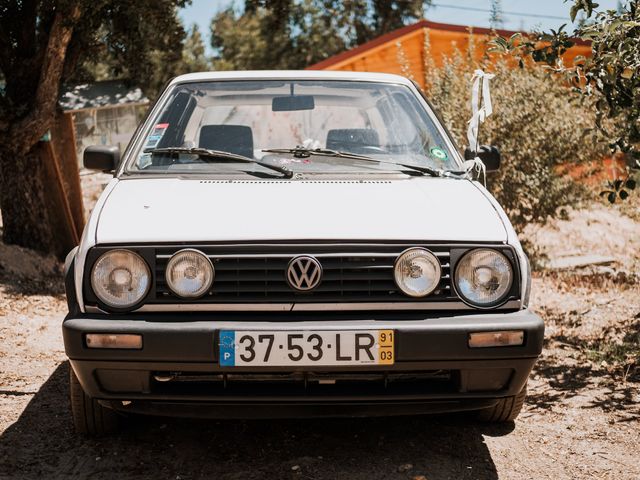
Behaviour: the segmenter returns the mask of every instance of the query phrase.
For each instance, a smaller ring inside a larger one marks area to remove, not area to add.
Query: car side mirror
[[[93,170],[98,170],[106,172],[111,172],[115,170],[120,160],[120,151],[118,146],[110,146],[96,145],[94,146],[90,146],[85,149],[83,155],[83,163],[85,168]]]
[[[496,171],[499,169],[501,161],[501,154],[498,148],[494,146],[484,145],[480,145],[478,152],[474,152],[467,146],[464,154],[465,160],[471,160],[477,155],[485,165],[487,171]]]

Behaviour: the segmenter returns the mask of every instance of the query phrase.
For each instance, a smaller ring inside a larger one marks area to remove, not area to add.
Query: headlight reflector
[[[513,270],[511,264],[505,255],[495,250],[489,249],[475,249],[466,253],[459,261],[456,267],[455,274],[456,289],[463,299],[477,307],[488,307],[495,306],[503,300],[510,290],[513,282]]]
[[[146,296],[151,284],[151,277],[149,268],[141,256],[129,250],[123,249],[115,249],[102,254],[93,266],[91,277],[91,285],[94,292],[101,301],[108,306],[116,308],[129,308],[137,304]]]
[[[423,297],[434,291],[439,284],[441,276],[441,268],[440,263],[434,254],[427,250],[422,248],[412,248],[405,251],[397,258],[394,268],[394,275],[396,284],[406,295],[414,297]]]
[[[209,290],[214,278],[214,269],[212,264],[208,257],[198,250],[190,249],[184,249],[173,255],[169,261],[166,268],[165,277],[168,285],[175,294],[184,298],[196,298],[201,296]]]

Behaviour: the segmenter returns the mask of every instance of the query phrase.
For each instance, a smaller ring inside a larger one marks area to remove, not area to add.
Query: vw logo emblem
[[[287,271],[287,280],[292,289],[303,291],[309,291],[315,288],[320,283],[322,276],[322,268],[319,262],[314,257],[308,256],[299,256],[292,259],[289,263]]]

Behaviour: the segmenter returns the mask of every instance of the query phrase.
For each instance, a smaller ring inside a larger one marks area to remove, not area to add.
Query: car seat
[[[379,136],[376,130],[372,129],[359,128],[357,129],[333,129],[328,131],[326,144],[326,148],[341,151],[345,151],[353,153],[365,153],[368,151],[366,147],[380,147]]]
[[[242,125],[205,125],[200,129],[199,147],[204,148],[223,151],[240,155],[251,158],[253,158],[254,153],[253,148],[253,135],[250,127]]]

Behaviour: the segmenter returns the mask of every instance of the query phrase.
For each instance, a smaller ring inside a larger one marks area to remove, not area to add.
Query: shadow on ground
[[[351,479],[405,479],[423,475],[430,480],[445,479],[497,479],[497,472],[482,435],[501,436],[509,433],[514,425],[494,426],[475,423],[464,415],[432,417],[392,417],[388,418],[268,421],[205,421],[139,417],[131,420],[123,433],[99,439],[88,439],[76,436],[72,430],[67,397],[67,363],[57,368],[31,401],[20,417],[0,438],[0,478],[59,478],[74,477],[98,479],[125,478],[215,479],[346,478]]]
[[[584,397],[583,408],[598,408],[608,412],[625,412],[640,419],[640,410],[637,403],[638,382],[640,382],[640,366],[637,362],[640,342],[640,322],[630,326],[619,344],[603,338],[596,341],[587,341],[576,336],[556,335],[545,339],[544,353],[537,361],[533,370],[534,375],[538,375],[547,383],[546,388],[530,389],[527,396],[527,404],[543,410],[550,410],[554,404],[580,395]],[[570,350],[575,361],[567,362],[549,353],[559,345]],[[618,365],[614,370],[600,364],[603,360],[608,365]],[[625,366],[625,356],[629,357]],[[585,391],[589,391],[589,395],[585,397]],[[593,391],[598,391],[594,396]]]
[[[0,267],[0,285],[6,293],[13,295],[47,295],[62,298],[64,295],[64,285],[62,281],[59,277],[45,277],[38,279],[17,277],[13,275],[4,273]]]

